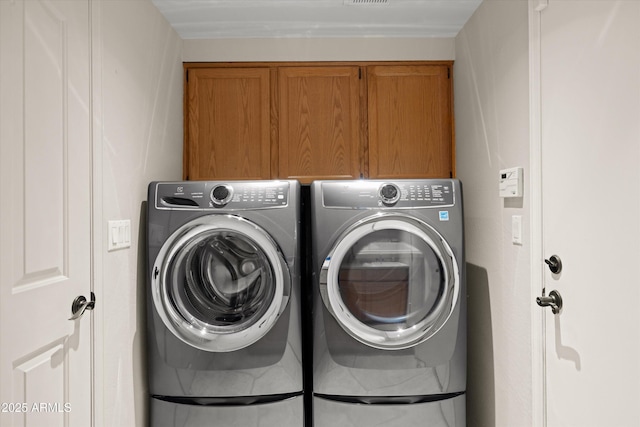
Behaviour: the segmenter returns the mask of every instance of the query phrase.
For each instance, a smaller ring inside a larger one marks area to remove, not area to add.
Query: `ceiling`
[[[394,37],[455,37],[483,0],[151,0],[183,39],[258,38]]]

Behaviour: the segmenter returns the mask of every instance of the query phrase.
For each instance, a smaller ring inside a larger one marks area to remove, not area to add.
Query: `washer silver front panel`
[[[173,233],[162,247],[153,267],[151,283],[154,306],[165,325],[174,335],[189,345],[206,351],[223,352],[238,350],[254,343],[266,334],[274,324],[287,304],[291,289],[290,274],[286,263],[276,244],[264,230],[249,221],[235,215],[207,215],[188,222]]]
[[[257,210],[288,207],[290,200],[291,181],[235,181],[225,182],[191,181],[189,182],[164,182],[156,184],[154,204],[156,209],[167,210],[213,210],[238,211]]]
[[[303,427],[304,417],[303,396],[293,398],[271,403],[239,405],[206,405],[174,403],[156,399],[151,399],[150,408],[150,425],[154,427],[203,427],[207,426],[270,427]]]

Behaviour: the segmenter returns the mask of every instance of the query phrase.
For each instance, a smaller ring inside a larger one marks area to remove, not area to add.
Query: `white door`
[[[542,256],[548,258],[555,254],[561,258],[562,270],[556,275],[544,266],[544,285],[547,294],[556,289],[563,299],[563,309],[555,316],[549,308],[544,309],[545,315],[546,425],[550,427],[640,427],[640,242],[640,4],[637,0],[621,1],[572,1],[550,0],[540,16],[542,210],[543,235]]]
[[[90,45],[88,0],[53,1],[49,0],[1,0],[0,5],[0,200],[0,378],[0,426],[72,426],[84,427],[92,425],[91,317],[86,314],[78,321],[70,321],[72,300],[79,295],[89,296],[91,281],[91,218]]]

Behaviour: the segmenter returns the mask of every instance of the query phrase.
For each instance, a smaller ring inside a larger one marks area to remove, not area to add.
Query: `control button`
[[[211,199],[215,206],[223,206],[227,204],[231,199],[233,191],[231,187],[227,185],[216,185],[211,192]]]
[[[392,184],[385,184],[380,187],[379,194],[383,203],[386,205],[392,205],[396,203],[400,198],[400,191],[396,185]]]

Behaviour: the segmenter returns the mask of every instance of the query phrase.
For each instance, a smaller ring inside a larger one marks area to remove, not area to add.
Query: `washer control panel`
[[[233,210],[256,209],[288,206],[290,183],[285,181],[239,181],[219,182],[201,181],[199,182],[164,182],[156,184],[156,207],[160,209],[217,209],[222,208]]]
[[[424,180],[402,180],[390,181],[372,180],[350,181],[328,181],[322,183],[322,191],[323,203],[325,207],[344,208],[382,208],[386,207],[403,208],[421,208],[450,206],[454,205],[455,198],[453,182],[449,180],[442,180],[426,179]]]

